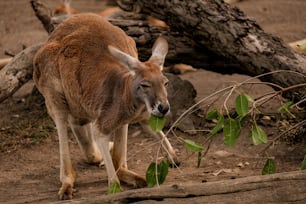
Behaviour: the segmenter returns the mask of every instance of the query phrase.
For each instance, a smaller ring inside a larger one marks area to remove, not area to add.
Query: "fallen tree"
[[[59,203],[115,203],[119,204],[128,203],[156,203],[160,204],[165,203],[169,204],[192,203],[273,203],[306,203],[306,171],[296,171],[292,172],[280,173],[262,176],[253,176],[242,178],[212,182],[193,184],[185,184],[163,185],[157,188],[145,188],[127,191],[109,196],[99,196],[89,199],[82,199],[70,201],[62,201]]]

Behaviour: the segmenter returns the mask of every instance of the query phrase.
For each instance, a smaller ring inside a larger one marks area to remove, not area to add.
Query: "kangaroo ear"
[[[109,45],[108,48],[112,56],[114,56],[119,62],[127,67],[130,71],[133,76],[135,73],[135,68],[139,66],[140,63],[138,59],[127,54],[121,51],[113,46]]]
[[[149,60],[151,62],[155,64],[160,67],[161,70],[163,70],[163,66],[164,64],[165,58],[168,52],[168,44],[166,40],[162,37],[159,37],[155,42],[152,49],[152,55]]]

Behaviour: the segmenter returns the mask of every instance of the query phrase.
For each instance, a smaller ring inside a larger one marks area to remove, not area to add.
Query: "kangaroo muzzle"
[[[156,104],[152,110],[152,113],[151,114],[158,117],[163,117],[170,112],[170,106],[168,101],[167,101],[163,103],[160,103],[160,102]]]

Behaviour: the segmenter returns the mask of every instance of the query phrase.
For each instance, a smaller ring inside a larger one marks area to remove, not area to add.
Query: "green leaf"
[[[299,44],[295,46],[300,49],[305,49],[305,45],[302,44],[302,45]]]
[[[164,117],[159,117],[152,115],[151,116],[149,120],[149,123],[152,130],[156,132],[158,132],[162,130],[166,122],[166,118]]]
[[[216,125],[211,131],[212,132],[210,132],[212,136],[216,135],[222,128],[222,127],[224,123],[224,116],[221,114],[219,114],[218,121]]]
[[[306,155],[304,155],[304,159],[301,166],[301,170],[305,170],[306,168]]]
[[[276,168],[275,161],[272,159],[267,159],[267,160],[262,170],[262,175],[271,174],[275,173]]]
[[[245,117],[243,116],[247,115],[248,111],[248,99],[246,95],[244,94],[239,94],[241,95],[237,96],[235,101],[236,107],[236,111],[240,117]]]
[[[250,134],[251,138],[253,144],[256,145],[264,143],[267,143],[267,136],[263,129],[259,127],[255,122],[253,126]]]
[[[158,166],[158,171],[159,175],[158,178],[159,184],[165,183],[163,182],[165,181],[168,174],[169,164],[167,161],[161,161],[159,165]]]
[[[207,120],[212,120],[216,118],[217,118],[218,114],[217,108],[216,110],[215,108],[213,109],[209,112],[207,114],[205,118]]]
[[[185,139],[184,141],[184,145],[186,149],[190,150],[192,152],[200,152],[204,149],[203,148],[202,144],[200,144],[188,139]]]
[[[288,101],[288,102],[282,105],[278,110],[280,113],[284,113],[289,111],[289,110],[293,104],[293,102],[292,101]]]
[[[250,102],[253,103],[254,101],[254,99],[250,96],[244,93],[244,95],[247,99],[249,103]]]
[[[224,144],[228,145],[229,146],[233,146],[235,145],[240,133],[240,128],[239,121],[231,118],[229,118],[229,119],[225,121],[224,128],[223,127],[224,140]]]
[[[112,183],[108,190],[108,194],[114,194],[120,192],[121,192],[121,188],[119,183],[115,182],[113,183]]]
[[[152,187],[156,185],[158,180],[159,185],[160,184],[162,184],[165,180],[167,176],[168,172],[169,164],[167,161],[162,161],[158,164],[154,163],[154,162],[150,164],[146,172],[146,179],[147,185],[148,187]],[[156,174],[157,172],[157,176]]]
[[[146,182],[148,187],[153,187],[156,183],[156,162],[155,164],[154,162],[150,164],[146,172]]]

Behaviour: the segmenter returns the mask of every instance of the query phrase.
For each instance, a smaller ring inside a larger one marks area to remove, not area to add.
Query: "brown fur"
[[[161,116],[165,115],[169,110],[166,89],[165,85],[167,81],[161,72],[165,56],[167,52],[167,42],[160,37],[154,45],[152,56],[147,62],[141,63],[137,58],[138,54],[134,40],[126,35],[121,29],[112,25],[100,16],[93,14],[77,14],[60,24],[52,33],[48,41],[37,53],[34,59],[34,80],[39,90],[45,98],[47,108],[57,127],[60,145],[61,177],[62,186],[58,194],[62,200],[66,194],[71,199],[73,190],[75,174],[71,163],[67,135],[67,123],[69,123],[76,138],[87,159],[92,163],[100,162],[104,158],[110,184],[121,181],[140,187],[146,185],[144,178],[127,169],[126,153],[127,133],[128,124],[147,120],[150,114]],[[111,157],[108,150],[109,137],[115,135],[113,152]],[[170,144],[162,134],[170,153],[175,156],[174,152]]]
[[[70,0],[63,0],[62,4],[61,4],[54,10],[54,14],[57,15],[73,14],[79,13],[78,12],[78,11],[70,6]]]

